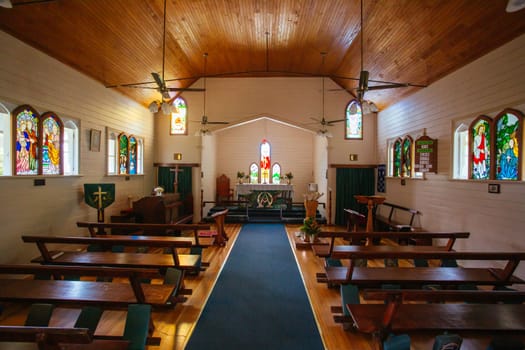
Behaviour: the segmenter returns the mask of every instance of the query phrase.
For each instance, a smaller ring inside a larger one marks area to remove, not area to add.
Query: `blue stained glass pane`
[[[496,178],[503,180],[518,180],[519,152],[519,145],[517,133],[519,125],[519,120],[517,116],[507,113],[502,116],[497,120],[496,127],[496,145],[497,149],[496,162]]]

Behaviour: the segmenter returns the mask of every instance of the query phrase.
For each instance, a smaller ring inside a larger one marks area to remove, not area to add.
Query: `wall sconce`
[[[174,160],[182,160],[182,153],[174,153]]]
[[[356,154],[350,154],[349,156],[349,160],[352,161],[357,161],[358,159],[358,155]]]

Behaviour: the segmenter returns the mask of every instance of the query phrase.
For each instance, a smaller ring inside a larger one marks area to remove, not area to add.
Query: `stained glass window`
[[[495,146],[497,151],[496,156],[496,163],[495,167],[496,173],[496,179],[505,180],[519,180],[521,176],[520,165],[521,149],[520,151],[521,137],[521,126],[523,117],[520,112],[509,110],[505,110],[495,118]]]
[[[137,174],[137,139],[133,136],[129,136],[129,152],[128,156],[129,162],[129,175],[133,175]]]
[[[347,106],[346,110],[345,133],[345,139],[363,139],[363,127],[362,108],[357,100],[352,100]]]
[[[252,163],[250,166],[249,171],[250,183],[253,184],[257,184],[259,181],[259,168],[257,164],[256,163]]]
[[[120,134],[118,138],[119,150],[119,174],[127,174],[128,172],[128,143],[129,145],[128,137],[124,134]]]
[[[63,126],[61,121],[57,116],[52,113],[47,113],[42,116],[42,131],[43,135],[42,154],[42,174],[62,174],[61,167],[62,151],[61,147],[63,138]]]
[[[38,154],[39,150],[38,145],[38,135],[39,115],[31,106],[21,106],[14,111],[16,140],[15,153],[15,175],[38,175]]]
[[[271,161],[270,152],[271,150],[270,145],[267,140],[263,139],[260,145],[260,161],[261,179],[261,183],[265,184],[269,184],[270,182],[270,167]]]
[[[185,100],[181,97],[177,97],[174,101],[172,105],[175,108],[172,108],[170,127],[170,135],[187,135],[187,105]]]
[[[407,177],[411,177],[412,175],[412,157],[413,141],[411,137],[410,136],[406,136],[403,141],[402,144],[402,176]]]
[[[470,154],[471,160],[470,167],[471,179],[489,179],[491,171],[491,142],[492,138],[491,131],[492,120],[488,117],[484,116],[480,116],[473,121],[470,126]]]
[[[272,183],[275,184],[280,184],[281,172],[281,167],[278,163],[274,163],[272,167]]]
[[[394,142],[393,147],[393,169],[392,173],[394,177],[400,177],[401,175],[402,154],[402,143],[401,139],[398,139]]]

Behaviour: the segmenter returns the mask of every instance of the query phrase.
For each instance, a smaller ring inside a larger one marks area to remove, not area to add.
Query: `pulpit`
[[[176,193],[168,193],[160,196],[156,195],[152,196],[146,196],[132,203],[132,209],[126,212],[124,216],[112,216],[112,222],[128,222],[145,223],[166,224],[173,223],[178,217],[179,207],[183,204],[180,200],[180,194]],[[170,232],[149,230],[143,234],[158,235],[164,235]],[[123,234],[124,232],[118,232]]]
[[[374,206],[376,206],[383,203],[384,202],[386,198],[382,196],[378,196],[370,195],[371,196],[363,195],[355,195],[354,197],[357,201],[359,203],[363,204],[367,204],[368,211],[367,215],[367,219],[366,232],[373,232],[373,212]]]

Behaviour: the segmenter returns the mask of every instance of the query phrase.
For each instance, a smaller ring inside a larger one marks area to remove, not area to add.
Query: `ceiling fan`
[[[204,59],[203,80],[203,92],[204,90],[203,99],[203,115],[200,121],[201,128],[196,134],[196,136],[201,136],[210,135],[211,131],[207,127],[208,124],[229,124],[229,122],[223,121],[209,121],[206,112],[206,74],[207,62],[208,52],[203,54]]]
[[[0,0],[0,7],[7,8],[12,8],[15,6],[19,6],[35,4],[41,3],[52,2],[57,0],[41,0],[25,1],[21,1],[13,4],[11,0]]]
[[[321,125],[321,129],[319,130],[318,130],[317,134],[321,136],[331,137],[332,135],[327,129],[328,126],[333,126],[333,124],[345,121],[345,119],[330,120],[326,120],[325,117],[325,78],[326,77],[322,76],[322,115],[320,120],[315,118],[311,118]],[[325,57],[327,53],[325,52],[321,52],[322,60],[322,66],[323,68],[324,64]]]
[[[147,82],[106,86],[108,88],[125,87],[129,88],[150,89],[154,89],[160,92],[162,98],[160,102],[156,100],[151,103],[148,108],[149,108],[150,112],[154,113],[158,112],[160,106],[164,114],[169,114],[172,108],[171,104],[173,99],[169,92],[198,92],[205,91],[205,89],[199,88],[185,88],[167,87],[166,82],[164,78],[166,57],[165,53],[166,49],[166,18],[167,10],[166,12],[167,1],[164,0],[163,19],[162,56],[162,73],[152,72],[151,74],[157,87],[143,86],[154,82]]]
[[[364,62],[363,55],[364,47],[363,43],[364,39],[363,10],[363,4],[364,0],[360,0],[360,27],[361,31],[360,40],[360,54],[361,68],[359,78],[358,87],[352,90],[356,90],[356,96],[359,102],[364,105],[365,101],[368,105],[372,104],[370,110],[374,112],[378,111],[376,106],[371,102],[365,100],[365,93],[368,91],[397,88],[408,87],[426,87],[426,85],[415,84],[411,83],[405,83],[389,82],[369,79],[369,71],[364,70]],[[357,80],[356,78],[350,78],[338,76],[335,78]],[[369,83],[377,84],[379,85],[369,85]]]

